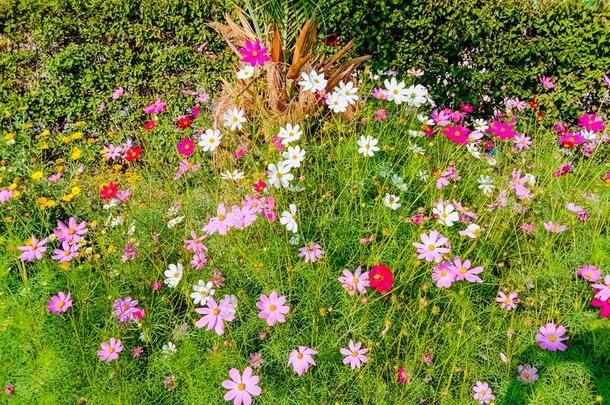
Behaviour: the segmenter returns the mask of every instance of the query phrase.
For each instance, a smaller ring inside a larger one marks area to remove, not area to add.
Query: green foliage
[[[0,85],[0,113],[5,122],[10,120],[18,106],[25,104],[35,111],[38,122],[48,125],[55,125],[66,119],[87,119],[100,102],[107,99],[115,87],[122,86],[129,92],[147,98],[165,95],[171,89],[213,89],[221,75],[226,72],[233,57],[222,40],[206,24],[211,20],[218,20],[231,7],[227,1],[185,2],[174,0],[165,1],[101,0],[83,2],[77,0],[5,1],[0,7],[0,23],[3,27],[0,44],[0,69],[3,73]]]
[[[469,102],[489,110],[493,105],[481,101],[485,94],[497,102],[507,97],[531,98],[542,90],[538,78],[543,75],[554,78],[558,89],[548,97],[566,117],[600,104],[598,97],[605,91],[601,76],[610,72],[610,3],[601,1],[587,5],[581,0],[554,1],[418,0],[409,1],[395,0],[331,0],[324,9],[325,27],[329,32],[338,32],[343,39],[356,38],[356,54],[374,54],[373,62],[377,68],[394,69],[404,74],[408,68],[415,67],[425,70],[424,83],[431,87],[433,95],[442,99]]]

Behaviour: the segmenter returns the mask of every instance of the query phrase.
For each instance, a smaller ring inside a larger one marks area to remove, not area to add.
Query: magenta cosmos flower
[[[239,49],[239,51],[242,55],[242,62],[251,64],[251,66],[262,65],[272,59],[266,54],[267,48],[261,47],[260,43],[257,39],[254,43],[246,39],[244,48]]]
[[[234,400],[234,405],[249,405],[253,402],[251,396],[259,396],[261,393],[261,389],[258,385],[260,377],[252,375],[252,370],[249,366],[244,369],[243,375],[240,375],[239,370],[235,368],[230,368],[229,373],[230,379],[222,381],[222,386],[229,391],[223,396],[226,401]]]
[[[450,247],[449,240],[438,232],[433,230],[428,234],[421,234],[420,236],[422,243],[413,242],[413,246],[417,248],[418,252],[417,259],[424,259],[429,262],[433,261],[437,263],[442,260],[442,255],[450,252]]]
[[[285,316],[290,310],[289,306],[285,305],[286,300],[286,296],[279,296],[276,291],[272,291],[269,295],[261,294],[259,299],[256,303],[256,305],[260,310],[258,317],[265,320],[269,326],[273,326],[277,323],[285,323]]]
[[[556,86],[555,85],[551,78],[546,76],[541,76],[539,80],[542,85],[546,90],[552,89]]]
[[[445,129],[443,130],[443,134],[449,139],[453,141],[454,143],[459,144],[467,144],[469,140],[470,129],[467,128],[460,125],[454,126],[450,125]]]
[[[600,317],[605,318],[607,318],[610,314],[610,299],[603,301],[599,299],[595,298],[593,298],[591,304],[595,307],[601,308],[600,313]],[[596,291],[597,294],[600,291]]]
[[[122,342],[118,339],[111,337],[108,342],[101,342],[101,349],[97,353],[98,357],[100,361],[106,361],[108,362],[119,359],[119,354],[123,349]]]
[[[77,224],[75,217],[70,217],[67,224],[63,223],[62,221],[58,221],[58,225],[54,232],[57,238],[61,242],[78,242],[82,236],[86,234],[88,230],[86,226],[85,220]]]
[[[70,261],[78,256],[78,249],[79,247],[77,243],[70,244],[69,242],[63,241],[61,249],[55,249],[53,254],[52,259],[57,260],[61,263],[65,263]]]
[[[513,115],[511,122],[505,121],[501,122],[495,119],[492,122],[490,128],[487,130],[492,133],[493,136],[502,140],[505,140],[510,138],[514,138],[518,133],[514,130],[516,125],[516,121]]]
[[[353,274],[347,268],[343,270],[343,276],[339,277],[338,280],[342,285],[343,288],[347,291],[349,295],[353,295],[357,292],[362,294],[366,294],[366,289],[369,285],[369,272],[362,273],[362,269],[359,265]]]
[[[70,291],[66,294],[60,291],[56,295],[52,296],[47,305],[49,312],[56,314],[62,313],[68,310],[72,305],[72,301]]]
[[[316,364],[313,358],[313,356],[317,354],[317,351],[305,346],[299,346],[298,350],[294,350],[290,352],[289,359],[287,365],[293,367],[293,371],[299,376],[301,376],[307,372],[310,366],[315,366]]]
[[[189,156],[195,152],[195,144],[193,140],[189,138],[185,138],[180,140],[180,141],[177,145],[177,149],[180,154],[184,156]]]
[[[218,335],[222,335],[224,332],[224,321],[231,322],[235,318],[233,305],[227,297],[222,300],[219,306],[214,299],[210,297],[206,303],[206,307],[200,308],[196,308],[196,312],[203,315],[195,324],[199,328],[206,326],[208,331],[213,329]]]
[[[43,254],[46,250],[46,244],[49,238],[45,238],[39,241],[33,234],[30,239],[24,245],[17,248],[23,252],[18,258],[23,262],[30,262],[42,258]]]
[[[354,343],[351,339],[348,344],[348,348],[341,348],[340,353],[344,356],[343,363],[347,365],[348,363],[352,369],[360,368],[363,363],[367,363],[369,361],[365,355],[369,350],[366,348],[362,348],[362,343],[360,342]]]
[[[597,132],[601,132],[605,129],[605,125],[602,120],[598,120],[596,114],[582,114],[584,115],[578,118],[578,125],[584,128],[589,131]]]
[[[474,392],[473,397],[476,400],[481,404],[488,404],[495,399],[495,395],[493,394],[491,389],[486,382],[477,381],[474,386],[473,389]]]
[[[570,338],[564,334],[566,334],[566,330],[564,326],[560,325],[558,327],[553,323],[548,323],[540,327],[539,332],[536,336],[537,341],[538,340],[540,348],[551,351],[563,351],[567,349],[567,346],[561,342],[568,340]]]
[[[299,256],[304,258],[305,263],[314,263],[324,255],[324,251],[318,244],[314,243],[310,243],[305,246],[299,248]]]
[[[142,319],[144,315],[144,309],[137,307],[138,301],[133,299],[129,296],[125,298],[118,298],[114,303],[113,308],[114,314],[118,319],[119,323],[125,323],[132,320],[137,319]]]

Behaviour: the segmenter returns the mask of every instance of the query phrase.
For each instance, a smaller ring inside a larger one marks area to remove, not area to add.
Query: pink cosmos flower
[[[163,112],[166,106],[166,103],[162,102],[159,98],[151,104],[143,109],[145,114],[157,114]]]
[[[201,252],[196,252],[193,256],[191,263],[192,267],[196,270],[200,270],[206,264],[207,260],[207,258],[204,251],[199,251]]]
[[[529,149],[530,145],[532,144],[531,137],[528,136],[523,134],[524,135],[517,135],[513,140],[515,144],[514,151],[518,152]]]
[[[488,131],[492,133],[493,136],[502,140],[513,138],[518,134],[514,129],[516,125],[516,121],[514,115],[510,122],[506,121],[501,122],[496,119],[493,120]]]
[[[78,243],[73,243],[71,244],[65,240],[62,244],[61,249],[55,249],[53,254],[52,259],[57,260],[61,263],[65,263],[70,261],[78,256],[78,250],[79,246]]]
[[[597,298],[593,298],[591,304],[595,307],[601,308],[600,315],[600,317],[605,318],[607,318],[610,314],[610,299],[604,301]],[[595,295],[599,294],[599,290],[596,290]]]
[[[360,342],[355,343],[350,339],[348,344],[348,348],[341,348],[340,353],[344,356],[343,363],[345,364],[349,364],[352,369],[360,368],[363,363],[367,363],[368,361],[367,357],[364,355],[370,350],[362,347],[362,343]]]
[[[224,398],[227,402],[233,400],[234,405],[250,405],[253,401],[251,396],[259,396],[262,390],[258,385],[260,377],[252,375],[252,370],[249,366],[244,369],[243,375],[240,375],[239,370],[235,368],[230,368],[229,373],[230,379],[222,381],[222,386],[229,391],[224,396]]]
[[[338,280],[347,291],[349,295],[354,295],[357,291],[362,294],[366,294],[366,289],[369,285],[369,272],[362,273],[362,269],[361,266],[358,266],[353,274],[347,268],[343,270],[343,276],[339,277]]]
[[[539,332],[536,336],[536,338],[539,343],[540,348],[551,351],[563,351],[567,349],[567,346],[562,342],[567,340],[570,338],[566,335],[565,337],[566,331],[565,327],[561,325],[557,327],[552,323],[548,323],[540,327]]]
[[[203,243],[204,236],[199,237],[194,230],[191,230],[191,235],[192,239],[186,239],[183,241],[185,246],[185,249],[194,252],[206,251],[207,249]]]
[[[290,352],[289,358],[287,366],[292,366],[294,372],[299,376],[301,376],[307,372],[310,366],[315,366],[316,364],[313,358],[313,356],[317,354],[317,351],[305,346],[299,346],[298,350],[294,350]]]
[[[541,76],[539,80],[543,87],[543,88],[547,90],[552,89],[556,86],[555,85],[551,78],[546,76]]]
[[[217,232],[221,235],[226,235],[232,224],[231,218],[228,218],[226,209],[224,204],[220,203],[217,208],[217,216],[213,217],[209,220],[208,224],[203,227],[203,231],[207,233],[205,234],[211,235]]]
[[[574,149],[575,147],[584,143],[584,138],[582,134],[578,133],[567,132],[559,135],[558,140],[562,147],[569,149]]]
[[[121,340],[111,337],[108,342],[101,342],[101,350],[98,351],[97,354],[100,361],[106,361],[108,362],[119,359],[119,353],[123,350],[123,346]]]
[[[556,224],[552,222],[547,222],[543,224],[545,229],[550,232],[553,233],[559,233],[563,232],[568,229],[567,226]]]
[[[58,221],[58,225],[54,232],[57,238],[61,242],[78,242],[82,236],[86,234],[88,230],[86,226],[85,220],[78,224],[77,225],[75,217],[70,217],[67,225],[61,221]]]
[[[314,243],[310,243],[305,246],[299,248],[299,256],[304,258],[305,263],[314,263],[324,255],[324,251],[318,244]]]
[[[111,143],[112,144],[105,145],[102,152],[102,158],[110,160],[114,160],[122,156],[124,152],[123,148],[121,145],[117,146]]]
[[[118,319],[121,324],[131,321],[135,319],[142,319],[144,315],[144,309],[137,307],[138,301],[133,299],[129,296],[123,299],[119,298],[114,302],[113,307],[114,314]]]
[[[189,138],[185,138],[180,140],[180,141],[176,146],[179,153],[184,156],[189,156],[195,152],[195,144],[193,140]]]
[[[18,249],[23,252],[18,258],[23,262],[31,262],[37,259],[41,259],[43,256],[43,254],[46,250],[46,244],[49,238],[45,238],[39,241],[33,234],[30,239],[26,242],[24,246],[19,246]]]
[[[384,100],[387,98],[387,94],[385,90],[381,88],[374,88],[372,92],[372,97],[379,100]]]
[[[242,55],[242,62],[248,63],[252,66],[261,65],[261,66],[271,59],[266,53],[268,48],[261,47],[259,40],[256,40],[254,43],[246,39],[244,48],[239,49],[239,51]]]
[[[582,127],[589,131],[597,132],[601,132],[605,129],[605,125],[602,120],[598,120],[596,114],[582,114],[584,115],[578,118],[578,126]]]
[[[132,242],[127,242],[124,248],[122,259],[123,262],[126,262],[130,260],[134,260],[137,256],[138,253]]]
[[[49,312],[56,314],[62,313],[67,311],[72,305],[72,301],[70,291],[66,294],[60,291],[56,295],[52,296],[47,305]]]
[[[536,367],[532,366],[528,364],[518,365],[518,370],[521,381],[526,384],[532,384],[538,380],[539,376],[538,376]]]
[[[453,273],[455,277],[455,281],[465,280],[471,282],[482,283],[482,279],[475,275],[483,272],[483,267],[476,267],[471,269],[471,264],[470,260],[462,261],[460,257],[457,255],[454,259],[453,263],[449,264],[448,269]]]
[[[450,252],[450,247],[449,240],[438,232],[433,230],[428,234],[421,234],[420,236],[422,243],[413,242],[413,246],[417,248],[418,252],[417,259],[424,259],[429,262],[433,261],[437,263],[442,260],[442,255],[446,254]]]
[[[122,87],[117,87],[112,94],[112,99],[116,100],[120,98],[124,93],[124,88]]]
[[[449,288],[455,280],[455,273],[448,268],[452,265],[450,261],[443,261],[433,268],[432,278],[438,288]]]
[[[510,311],[515,309],[517,305],[520,301],[516,292],[511,292],[507,295],[504,291],[500,291],[495,301],[501,304],[501,308]]]
[[[231,224],[231,226],[237,229],[241,229],[249,226],[257,219],[256,211],[251,209],[247,207],[240,207],[234,204],[231,211],[226,215]]]
[[[400,366],[397,370],[397,383],[400,384],[409,384],[410,382],[410,378],[409,373],[408,375],[404,366]]]
[[[450,117],[447,112],[446,110],[434,110],[431,115],[432,120],[434,121],[435,125],[443,127],[449,125],[450,123]]]
[[[219,306],[214,299],[210,297],[206,303],[206,307],[200,308],[196,308],[196,312],[203,315],[195,324],[199,328],[206,326],[208,331],[213,329],[218,335],[224,334],[224,321],[231,322],[235,319],[233,306],[229,304],[226,298],[221,301]]]
[[[258,315],[259,319],[265,319],[269,326],[273,326],[277,323],[285,323],[285,317],[283,316],[290,312],[290,308],[285,304],[286,300],[286,296],[279,296],[276,291],[272,291],[269,295],[261,294],[259,299],[255,304],[260,311]]]
[[[599,283],[593,284],[591,286],[599,291],[595,294],[595,298],[596,298],[602,301],[607,301],[610,297],[610,275],[606,275],[604,278],[603,283]]]
[[[12,196],[13,197],[15,195],[15,191],[12,189],[6,187],[0,189],[0,202],[5,203],[3,202],[8,202]]]
[[[529,182],[527,175],[522,175],[519,170],[514,169],[512,173],[512,178],[509,184],[510,188],[515,191],[515,193],[520,200],[529,199],[531,195],[530,191],[524,186]]]
[[[98,106],[98,112],[103,112],[105,109],[106,105],[104,101],[102,101]]]
[[[474,386],[473,389],[474,392],[473,397],[476,400],[481,404],[488,404],[495,399],[495,395],[493,395],[492,391],[487,382],[477,381]]]
[[[443,134],[449,139],[453,141],[454,143],[459,144],[468,144],[469,138],[470,130],[460,125],[455,126],[449,125],[443,130]]]
[[[601,279],[601,272],[596,266],[592,265],[584,265],[579,267],[577,271],[577,276],[578,276],[590,282],[596,282]]]

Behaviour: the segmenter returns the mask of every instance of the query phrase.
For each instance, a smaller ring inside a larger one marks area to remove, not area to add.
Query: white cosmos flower
[[[208,129],[202,134],[201,134],[199,139],[198,144],[205,152],[211,152],[215,150],[219,146],[222,136],[220,130],[216,129]]]
[[[479,225],[475,224],[469,224],[467,228],[465,230],[459,231],[460,235],[469,237],[470,239],[475,240],[477,239],[481,232],[481,228]]]
[[[334,89],[334,91],[342,95],[349,105],[353,105],[359,98],[358,93],[358,87],[354,86],[353,82],[344,83],[343,81],[339,81],[339,86]]]
[[[329,109],[335,113],[339,113],[344,112],[347,110],[348,105],[347,101],[342,94],[337,92],[333,92],[327,96],[326,101],[327,106],[328,105]]]
[[[237,170],[230,171],[226,171],[222,173],[221,174],[221,178],[224,180],[231,180],[236,181],[241,180],[245,178],[245,174],[243,172],[236,169]]]
[[[170,264],[168,269],[164,273],[165,279],[164,283],[168,286],[173,288],[176,287],[182,278],[183,274],[183,265],[179,263],[175,264]]]
[[[370,136],[361,136],[357,143],[359,147],[358,152],[359,153],[365,156],[372,157],[376,151],[379,151],[379,147],[377,147],[378,140]]]
[[[433,209],[433,213],[438,216],[437,221],[441,224],[451,227],[454,222],[459,222],[459,216],[458,212],[454,210],[454,206],[452,204],[448,204],[438,203]]]
[[[205,306],[209,298],[215,294],[215,290],[213,288],[213,283],[209,281],[207,283],[202,280],[199,280],[198,283],[192,286],[194,293],[190,293],[195,305]]]
[[[466,147],[468,151],[471,155],[477,159],[480,159],[481,155],[481,153],[477,148],[476,144],[473,143],[469,143]]]
[[[416,144],[409,142],[409,148],[412,152],[413,154],[418,155],[424,155],[425,153],[425,149],[422,147]]]
[[[289,211],[282,211],[280,219],[280,223],[286,226],[286,229],[291,232],[296,233],[298,230],[298,226],[296,221],[297,209],[295,204],[289,204]]]
[[[287,123],[285,127],[281,128],[278,135],[282,141],[282,145],[286,145],[292,142],[298,141],[303,133],[300,128],[299,124],[293,125]]]
[[[245,113],[243,110],[234,107],[230,109],[225,113],[224,118],[224,125],[229,128],[233,131],[241,129],[244,122],[246,122]]]
[[[184,220],[184,216],[179,216],[169,220],[167,223],[167,227],[170,229],[171,229]]]
[[[255,67],[248,64],[243,66],[241,70],[238,71],[236,75],[238,79],[242,80],[246,80],[251,78],[254,75],[255,71]]]
[[[486,131],[489,128],[486,120],[482,119],[475,119],[477,120],[473,121],[473,127],[476,132],[480,132],[482,133]]]
[[[476,180],[479,184],[478,188],[482,190],[484,194],[488,195],[492,193],[494,188],[495,188],[493,180],[489,175],[482,175]]]
[[[302,71],[302,80],[298,83],[305,91],[318,92],[323,91],[327,85],[327,81],[324,77],[324,73],[319,74],[313,69],[309,74]]]
[[[301,162],[305,159],[305,150],[302,150],[298,145],[294,147],[289,146],[285,152],[283,152],[283,156],[285,160],[284,163],[291,168],[297,168],[301,166]]]
[[[384,83],[388,101],[394,101],[398,106],[402,103],[407,101],[407,92],[405,88],[405,82],[397,82],[396,78],[392,77],[390,80],[386,79]]]
[[[174,343],[170,341],[171,342],[168,342],[162,346],[162,352],[166,355],[171,356],[169,355],[174,355],[177,351],[176,347]]]
[[[289,186],[290,182],[294,177],[290,172],[291,167],[286,165],[283,161],[276,164],[268,164],[268,181],[269,185],[278,188],[284,187],[285,188]]]
[[[405,90],[406,95],[405,96],[407,104],[414,107],[419,107],[428,101],[429,97],[428,90],[423,86],[419,84],[415,86],[411,86]]]
[[[417,175],[420,181],[425,182],[429,179],[429,173],[425,170],[424,169],[420,169],[419,171],[418,169]]]
[[[391,194],[386,194],[384,198],[384,205],[389,208],[393,210],[395,210],[401,207],[401,204],[398,203],[399,199],[400,198],[396,196]]]

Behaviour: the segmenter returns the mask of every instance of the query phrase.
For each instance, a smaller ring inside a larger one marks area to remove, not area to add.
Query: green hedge
[[[2,75],[0,86],[0,101],[4,118],[8,121],[18,105],[24,104],[42,124],[53,124],[64,119],[85,119],[95,111],[100,101],[108,98],[116,86],[122,86],[134,95],[146,97],[167,93],[176,94],[180,89],[210,88],[216,84],[219,76],[226,71],[233,57],[222,40],[205,24],[211,20],[218,20],[231,7],[228,0],[189,1],[169,0],[9,0],[0,5],[0,26],[3,26],[0,39],[0,71]]]
[[[376,67],[404,72],[411,67],[419,67],[427,73],[422,79],[433,88],[433,95],[447,103],[447,98],[479,104],[484,94],[497,101],[507,97],[529,98],[541,91],[538,80],[541,75],[552,76],[557,84],[557,89],[545,98],[567,116],[578,110],[589,109],[600,103],[599,97],[606,89],[602,81],[603,74],[610,74],[610,3],[605,1],[591,1],[587,4],[581,0],[549,1],[517,0],[513,1],[453,0],[331,0],[324,10],[326,31],[339,33],[342,38],[356,37],[356,51],[361,54],[373,54]],[[583,99],[582,95],[588,91],[595,94]]]

